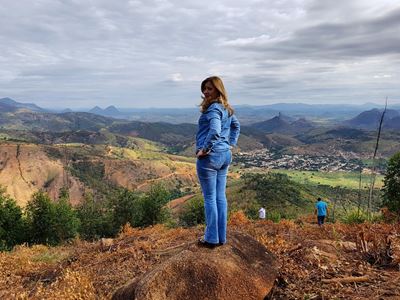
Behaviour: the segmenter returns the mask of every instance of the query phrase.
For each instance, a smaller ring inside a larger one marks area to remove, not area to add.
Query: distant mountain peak
[[[278,119],[282,120],[286,122],[290,122],[294,121],[294,118],[289,116],[290,115],[285,114],[281,112],[280,111],[276,117]]]
[[[46,110],[40,107],[33,103],[24,103],[18,102],[8,97],[6,97],[0,99],[0,103],[16,109],[22,108],[30,110],[36,112],[45,112]]]
[[[269,120],[278,120],[276,121],[280,120],[284,121],[281,114],[279,112],[279,115],[275,116]]]
[[[115,107],[116,106],[111,105],[104,109],[104,112],[113,113],[117,113],[117,114],[121,112]]]
[[[268,132],[271,132],[277,130],[284,130],[291,126],[290,125],[287,121],[282,118],[282,114],[281,116],[280,114],[268,120],[252,124],[252,127]]]
[[[315,125],[311,122],[303,118],[297,119],[299,120],[294,120],[294,118],[287,116],[281,113],[277,113],[279,114],[270,119],[265,121],[254,123],[250,126],[260,131],[271,133],[277,133],[296,134],[300,133],[305,132],[313,128]]]
[[[16,101],[8,97],[4,97],[6,98],[2,98],[1,97],[0,102],[8,104],[13,104],[17,103]]]
[[[121,113],[115,106],[111,105],[104,109],[103,109],[98,106],[96,106],[89,111],[91,113],[93,113],[99,115],[111,117],[119,116]]]
[[[98,114],[102,114],[104,113],[103,109],[102,109],[98,106],[96,106],[89,110],[90,113]]]

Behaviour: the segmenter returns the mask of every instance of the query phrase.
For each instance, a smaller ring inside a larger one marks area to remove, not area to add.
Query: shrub
[[[80,236],[84,239],[91,240],[97,239],[103,237],[109,237],[114,235],[117,233],[117,229],[115,229],[113,218],[113,212],[104,202],[100,201],[96,201],[91,193],[86,193],[82,202],[77,208],[77,215],[80,220],[80,227],[79,232]]]
[[[363,210],[354,209],[350,211],[349,211],[344,215],[340,218],[340,221],[346,224],[359,224],[370,221],[371,222],[379,222],[383,220],[383,217],[381,213],[373,213],[371,214],[371,218],[369,218],[368,213],[367,211]]]
[[[80,225],[80,221],[75,210],[74,210],[69,202],[69,198],[61,197],[57,203],[55,203],[55,211],[57,218],[54,229],[55,231],[56,238],[58,242],[67,240],[73,238],[77,236]]]
[[[140,198],[139,205],[141,212],[140,226],[147,226],[152,225],[163,222],[168,219],[169,215],[169,210],[165,206],[171,198],[170,194],[166,188],[161,184],[151,186],[150,190],[144,197]]]
[[[246,213],[247,218],[255,220],[258,219],[258,212],[261,206],[256,202],[251,202],[253,203],[248,204],[245,210],[245,215]]]
[[[258,203],[265,207],[269,207],[280,206],[290,204],[288,205],[303,206],[306,200],[301,197],[301,186],[293,181],[285,174],[276,173],[256,174],[250,174],[252,173],[243,175],[245,183],[247,189],[251,189],[256,191]]]
[[[55,245],[67,239],[75,237],[78,231],[79,221],[77,218],[73,209],[66,198],[61,198],[58,203],[54,203],[44,191],[39,191],[34,194],[28,203],[26,209],[28,223],[30,235],[30,242],[44,244]]]
[[[0,251],[5,250],[9,250],[15,245],[21,243],[25,241],[26,225],[25,221],[22,217],[22,212],[21,208],[17,205],[15,200],[5,195],[5,189],[0,186]]]
[[[112,214],[113,224],[114,228],[120,228],[128,223],[134,226],[141,226],[141,223],[143,216],[141,205],[141,195],[137,193],[124,189],[119,192],[118,197],[110,201],[112,210]]]
[[[398,219],[400,219],[400,151],[394,155],[394,156],[390,158],[388,163],[386,173],[384,178],[383,197],[383,206],[385,206],[391,211],[397,214]]]
[[[205,222],[205,217],[204,206],[202,197],[193,197],[186,202],[182,210],[179,215],[179,223],[184,226],[195,226],[199,224],[204,224]]]
[[[276,211],[271,211],[273,212],[267,212],[266,217],[269,220],[273,221],[275,223],[279,223],[281,219],[282,218],[280,213]]]
[[[47,194],[41,191],[34,193],[31,199],[28,203],[26,209],[27,216],[27,220],[29,225],[30,237],[30,242],[34,243],[47,244],[55,244],[58,242],[55,237],[55,233],[54,230],[57,217],[56,213],[55,208]]]

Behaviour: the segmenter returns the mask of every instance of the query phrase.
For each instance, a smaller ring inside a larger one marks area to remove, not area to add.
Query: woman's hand
[[[197,153],[196,155],[198,158],[201,157],[208,155],[210,151],[205,151],[202,149],[200,149]]]

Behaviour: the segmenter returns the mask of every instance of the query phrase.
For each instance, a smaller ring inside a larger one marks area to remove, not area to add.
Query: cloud
[[[344,58],[350,59],[359,57],[385,55],[389,54],[400,55],[400,36],[398,33],[400,26],[400,8],[384,16],[378,18],[344,23],[333,23],[327,22],[308,27],[302,28],[294,32],[289,37],[272,38],[266,35],[246,38],[241,38],[229,41],[223,41],[220,45],[233,47],[242,50],[263,52],[267,56],[271,54],[280,59],[302,58],[327,59],[331,59],[340,60]]]
[[[178,73],[175,73],[171,75],[171,80],[175,82],[178,82],[183,81],[183,77],[182,74]]]
[[[195,62],[200,62],[204,61],[204,59],[200,57],[188,56],[180,56],[176,58],[176,61],[179,62],[189,62],[189,63],[193,62],[197,63]]]
[[[46,0],[34,1],[23,0],[17,1],[3,0],[0,10],[0,97],[11,97],[36,103],[43,106],[108,105],[139,107],[152,106],[193,106],[198,104],[200,97],[198,84],[206,77],[219,74],[224,80],[235,104],[264,104],[278,101],[336,103],[376,101],[387,95],[400,103],[398,80],[400,74],[400,5],[397,0],[338,0],[334,1],[300,0],[220,0],[210,5],[180,0],[124,0],[111,2],[106,0],[79,1],[75,0],[63,1]]]

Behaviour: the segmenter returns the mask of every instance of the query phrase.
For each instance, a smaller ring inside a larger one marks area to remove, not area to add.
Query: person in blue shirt
[[[326,202],[322,201],[321,197],[320,199],[319,197],[318,200],[315,206],[315,210],[314,212],[317,216],[318,225],[321,226],[324,224],[325,219],[328,214],[328,207]]]
[[[240,125],[238,120],[234,114],[233,108],[229,105],[227,94],[222,81],[219,77],[213,76],[204,80],[201,84],[201,91],[203,95],[203,100],[200,106],[202,113],[198,122],[198,130],[196,136],[196,154],[197,158],[196,167],[204,199],[204,204],[206,225],[204,236],[198,240],[198,245],[212,248],[226,243],[227,213],[226,184],[228,168],[232,160],[231,148],[237,145],[240,129]]]

